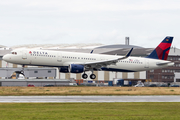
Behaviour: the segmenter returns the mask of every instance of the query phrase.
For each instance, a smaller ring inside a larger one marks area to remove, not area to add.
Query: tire
[[[87,79],[88,75],[84,73],[83,75],[82,73],[82,78],[85,79]]]
[[[90,77],[91,79],[95,79],[96,77],[96,75],[95,74],[91,74]]]

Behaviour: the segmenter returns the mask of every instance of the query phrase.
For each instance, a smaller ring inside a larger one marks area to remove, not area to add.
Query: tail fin
[[[171,45],[172,41],[173,41],[173,37],[171,37],[167,36],[153,51],[149,56],[146,57],[148,58],[159,59],[163,60],[167,60],[167,59]]]

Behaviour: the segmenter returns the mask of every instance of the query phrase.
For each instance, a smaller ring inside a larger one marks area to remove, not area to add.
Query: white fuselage
[[[4,60],[11,63],[23,65],[43,66],[48,66],[57,67],[68,66],[71,64],[76,64],[80,63],[93,62],[114,59],[121,57],[124,57],[122,56],[109,55],[97,54],[84,53],[70,52],[58,51],[44,50],[28,49],[24,49],[22,50],[16,50],[12,51],[12,54],[7,54],[3,56],[3,60]],[[130,72],[143,71],[152,69],[156,69],[171,66],[175,64],[172,62],[163,60],[146,58],[138,57],[128,57],[128,58],[121,60],[118,61],[115,65],[111,65],[105,66],[103,67],[108,68],[105,70],[115,71]],[[168,64],[164,64],[158,65],[158,63],[166,63]],[[13,53],[14,51],[14,55]]]

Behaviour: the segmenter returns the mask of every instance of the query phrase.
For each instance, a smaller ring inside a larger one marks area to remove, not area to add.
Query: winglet
[[[90,53],[92,54],[94,50],[93,49]]]
[[[125,57],[129,57],[133,49],[132,47],[131,49],[125,56]]]
[[[131,49],[124,57],[117,59],[120,60],[125,59],[129,57],[130,56],[133,49],[132,47]]]

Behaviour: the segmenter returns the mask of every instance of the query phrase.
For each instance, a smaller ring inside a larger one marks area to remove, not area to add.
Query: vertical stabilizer
[[[167,36],[153,51],[149,56],[146,57],[149,58],[156,59],[167,60],[168,54],[169,54],[169,50],[170,50],[173,39],[173,37],[171,37]]]

